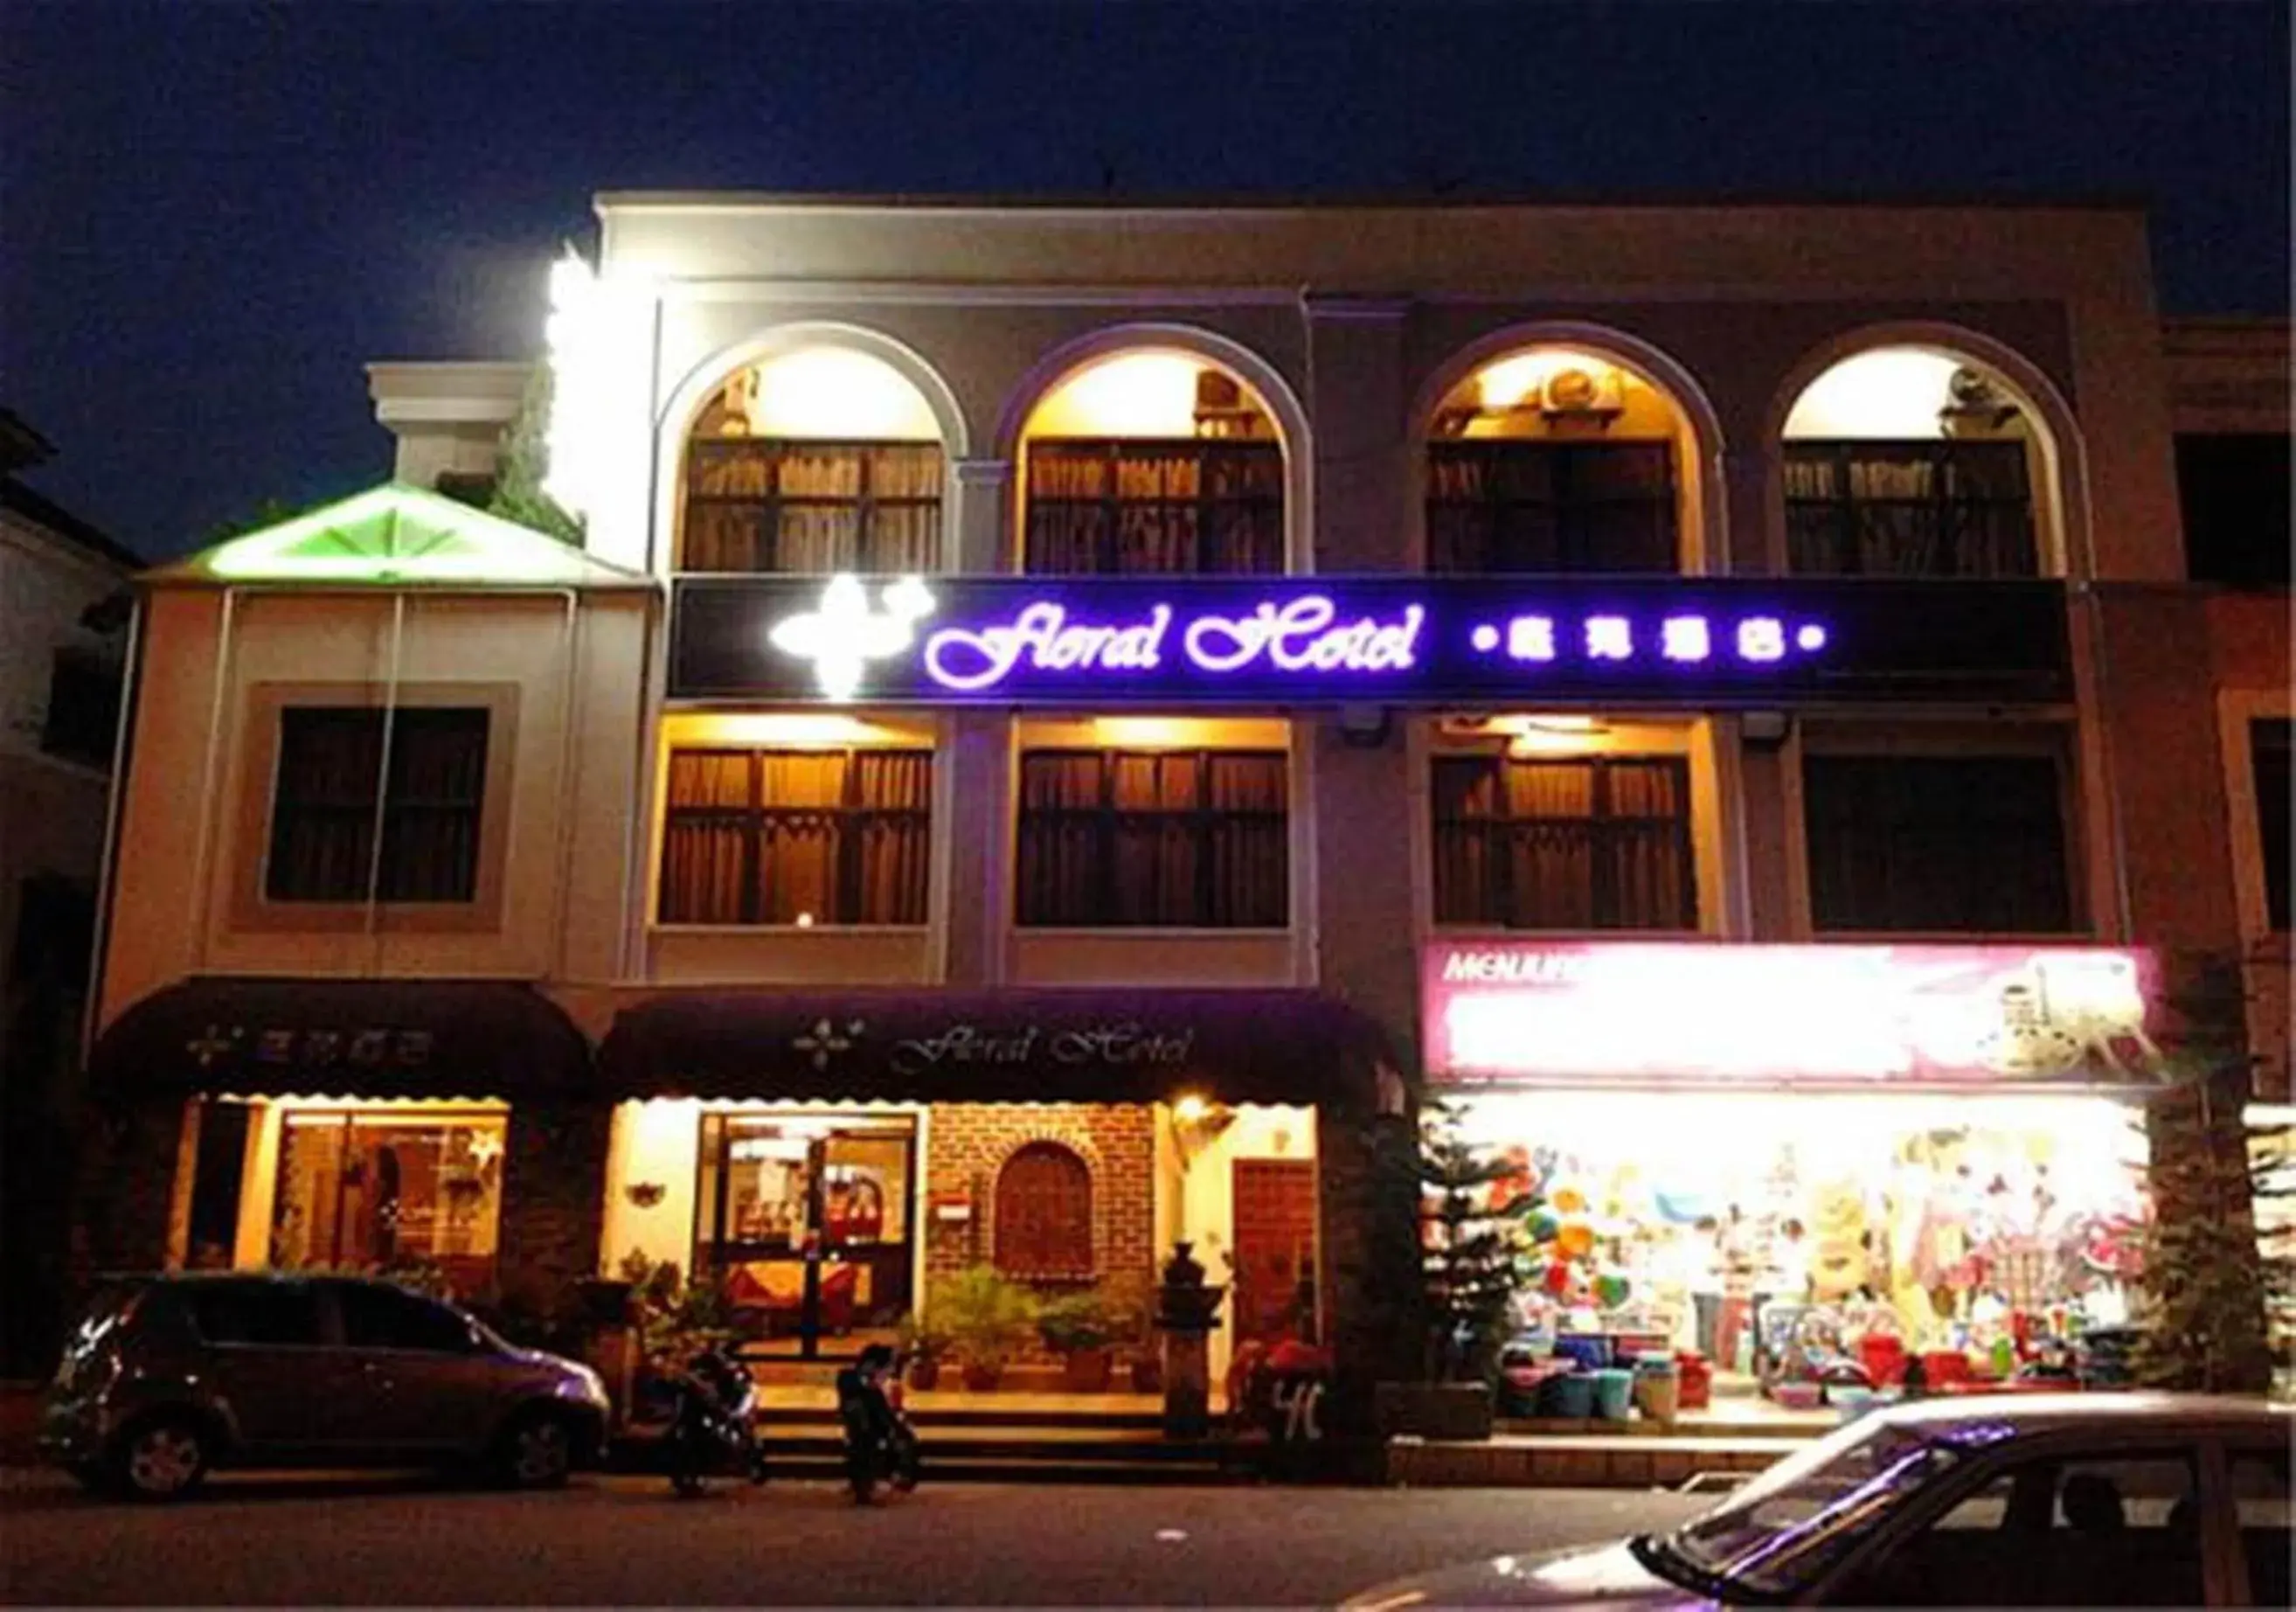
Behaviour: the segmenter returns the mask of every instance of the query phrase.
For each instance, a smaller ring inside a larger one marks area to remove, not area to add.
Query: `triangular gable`
[[[570,544],[428,490],[393,481],[217,546],[144,576],[151,582],[371,584],[379,586],[449,585],[472,588],[553,586],[650,586],[646,578],[598,560]]]

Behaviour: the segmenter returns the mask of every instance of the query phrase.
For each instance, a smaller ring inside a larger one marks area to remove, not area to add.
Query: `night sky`
[[[1065,4],[516,3],[5,0],[0,61],[0,396],[61,450],[28,480],[152,556],[180,552],[273,498],[299,504],[357,490],[389,472],[359,366],[367,359],[525,358],[539,350],[543,270],[562,239],[591,240],[590,193],[643,187],[907,193],[1137,194],[1503,194],[1513,198],[2121,199],[2151,206],[2162,302],[2176,313],[2285,312],[2290,241],[2290,8],[2280,0],[2047,4],[1943,0],[1469,4],[1065,0]]]

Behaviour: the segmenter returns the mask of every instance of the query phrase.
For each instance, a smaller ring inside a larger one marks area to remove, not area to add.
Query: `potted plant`
[[[945,1328],[912,1317],[902,1323],[898,1342],[899,1352],[908,1363],[908,1380],[911,1386],[921,1391],[931,1391],[939,1386],[941,1361],[950,1352],[953,1344]]]
[[[1374,1414],[1382,1431],[1448,1441],[1488,1438],[1494,1424],[1496,1363],[1514,1290],[1515,1221],[1524,1205],[1496,1211],[1489,1205],[1490,1188],[1510,1173],[1508,1165],[1466,1140],[1458,1110],[1438,1103],[1425,1110],[1416,1170],[1422,1191],[1422,1292],[1428,1329],[1424,1376],[1418,1383],[1382,1383],[1375,1389]]]
[[[1033,1323],[1036,1304],[1033,1294],[983,1263],[969,1268],[934,1294],[934,1308],[951,1345],[963,1360],[964,1387],[974,1392],[992,1391],[1000,1382],[1004,1365],[1027,1336]]]
[[[1152,1285],[1146,1271],[1114,1275],[1103,1286],[1111,1342],[1117,1353],[1128,1360],[1131,1391],[1148,1394],[1162,1392],[1161,1359],[1159,1338],[1152,1324]]]
[[[1046,1348],[1063,1356],[1063,1390],[1077,1394],[1107,1393],[1111,1377],[1111,1342],[1113,1329],[1108,1308],[1098,1290],[1087,1287],[1066,1294],[1043,1306],[1037,1317],[1038,1332]]]

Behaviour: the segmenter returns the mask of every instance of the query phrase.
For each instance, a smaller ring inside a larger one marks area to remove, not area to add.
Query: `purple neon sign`
[[[1244,612],[1205,611],[1186,614],[1169,601],[1156,601],[1129,621],[1083,621],[1055,599],[1027,600],[1004,621],[940,629],[924,638],[922,668],[935,686],[961,695],[993,691],[1020,672],[1064,673],[1100,681],[1161,670],[1175,654],[1195,672],[1213,677],[1268,671],[1294,674],[1408,672],[1417,668],[1430,608],[1423,602],[1410,602],[1386,614],[1344,613],[1330,596],[1310,593],[1283,601],[1263,600]],[[1477,622],[1466,633],[1471,651],[1528,665],[1547,665],[1570,657],[1593,663],[1663,662],[1691,667],[1724,658],[1751,668],[1820,654],[1832,637],[1822,623],[1759,613],[1735,616],[1675,613],[1652,620],[1603,611],[1573,620],[1549,615],[1519,615],[1504,623]]]
[[[1325,595],[1308,595],[1284,602],[1263,601],[1247,613],[1199,613],[1185,620],[1177,636],[1177,650],[1196,671],[1223,677],[1257,667],[1289,673],[1407,671],[1416,665],[1416,646],[1427,615],[1423,605],[1413,604],[1386,621],[1369,614],[1343,621],[1337,605]],[[1141,618],[1121,623],[1075,621],[1058,602],[1039,599],[1024,604],[1008,622],[934,631],[925,641],[922,663],[927,676],[941,687],[965,694],[994,688],[1020,670],[1111,675],[1157,670],[1164,665],[1177,612],[1170,603],[1153,603]]]
[[[674,608],[671,686],[679,697],[1001,704],[1300,703],[1359,701],[1430,705],[1539,700],[1705,704],[1816,698],[2057,697],[2066,680],[2062,591],[2043,583],[1966,587],[1854,580],[1395,575],[1371,578],[944,576],[915,580],[775,576],[679,579]]]

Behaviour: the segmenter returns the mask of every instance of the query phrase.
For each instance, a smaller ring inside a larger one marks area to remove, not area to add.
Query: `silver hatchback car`
[[[1876,1607],[2285,1607],[2291,1604],[2290,1449],[2296,1417],[2259,1402],[2177,1394],[2087,1393],[1940,1399],[1874,1412],[1773,1467],[1710,1511],[1672,1532],[1572,1549],[1505,1556],[1387,1584],[1344,1602],[1349,1612],[1407,1612],[1428,1608],[1562,1607],[1629,1612],[1759,1605]]]
[[[386,1282],[348,1277],[221,1273],[126,1278],[106,1284],[70,1338],[43,1406],[38,1441],[43,1456],[100,1491],[154,1501],[188,1494],[213,1467],[401,1467],[484,1462],[501,1481],[522,1487],[554,1487],[598,1453],[608,1425],[608,1400],[599,1374],[578,1362],[512,1345],[463,1310]]]

